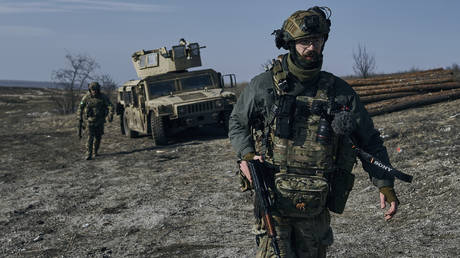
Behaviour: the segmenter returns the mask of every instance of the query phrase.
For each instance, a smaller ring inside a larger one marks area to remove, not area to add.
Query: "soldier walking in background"
[[[86,160],[91,160],[94,152],[94,156],[98,156],[98,152],[100,145],[102,136],[104,133],[104,125],[106,118],[110,122],[112,122],[114,113],[113,106],[108,97],[101,92],[101,88],[98,82],[91,82],[88,87],[89,92],[85,94],[80,103],[78,110],[78,114],[80,129],[79,127],[80,133],[83,124],[86,120],[86,130],[88,137],[86,144],[86,154],[85,156]],[[81,133],[79,135],[81,138]]]
[[[321,71],[323,59],[322,53],[329,34],[331,23],[330,19],[331,13],[329,7],[315,7],[305,10],[300,10],[291,15],[283,24],[282,28],[274,31],[276,46],[290,51],[278,60],[273,60],[273,68],[254,77],[239,97],[230,117],[229,126],[229,137],[232,145],[241,161],[240,166],[241,177],[245,186],[251,187],[252,181],[251,174],[254,160],[265,164],[264,175],[271,183],[267,184],[273,200],[271,207],[271,215],[277,237],[270,236],[266,233],[274,230],[261,217],[261,211],[257,210],[258,199],[256,197],[256,221],[254,229],[258,246],[257,257],[326,257],[326,248],[333,243],[333,236],[330,224],[330,211],[342,214],[349,192],[353,185],[354,177],[351,172],[356,160],[356,155],[352,148],[351,140],[361,148],[389,165],[388,154],[379,133],[374,127],[373,122],[354,90],[343,80],[330,73]],[[394,177],[380,172],[363,161],[363,167],[370,175],[372,181],[380,193],[381,208],[385,208],[385,202],[391,203],[391,207],[383,214],[386,220],[391,219],[396,213],[398,202],[394,189]],[[278,244],[269,244],[274,238]],[[338,132],[348,130],[347,134]],[[279,255],[274,251],[279,248]]]

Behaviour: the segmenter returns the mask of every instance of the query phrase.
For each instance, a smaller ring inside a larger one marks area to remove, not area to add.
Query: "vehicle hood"
[[[222,91],[222,89],[211,89],[207,90],[203,90],[190,92],[185,92],[167,96],[160,97],[149,101],[150,106],[171,105],[186,104],[191,102],[215,100],[216,99],[228,97],[235,94],[227,91]]]

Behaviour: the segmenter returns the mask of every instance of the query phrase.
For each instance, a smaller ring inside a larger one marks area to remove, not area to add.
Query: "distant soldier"
[[[91,160],[94,149],[94,156],[98,156],[98,150],[100,146],[101,139],[104,132],[104,125],[106,117],[107,117],[108,122],[112,122],[114,113],[112,104],[107,96],[100,92],[100,86],[98,82],[91,82],[88,87],[89,92],[82,98],[78,111],[78,116],[80,123],[80,127],[83,123],[84,119],[86,120],[86,130],[88,137],[86,145],[86,160]]]

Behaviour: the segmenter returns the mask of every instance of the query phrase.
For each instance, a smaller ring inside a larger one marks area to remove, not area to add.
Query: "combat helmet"
[[[281,29],[276,30],[271,34],[276,36],[275,37],[276,48],[283,48],[289,51],[289,44],[299,39],[317,36],[323,36],[325,41],[327,40],[331,24],[330,18],[332,11],[327,7],[321,7],[315,6],[306,10],[299,10],[294,13],[286,20],[284,22]]]
[[[90,90],[100,91],[101,86],[100,85],[98,82],[91,82],[88,87],[89,91]]]

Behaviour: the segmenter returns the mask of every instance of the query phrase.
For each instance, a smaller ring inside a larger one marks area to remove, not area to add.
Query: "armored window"
[[[189,49],[190,49],[191,56],[198,56],[199,54],[199,47],[198,43],[193,43],[189,45]]]
[[[147,55],[147,65],[150,66],[158,66],[158,53],[152,53]]]
[[[185,58],[186,53],[185,50],[185,46],[181,45],[177,46],[173,46],[173,55],[174,59],[178,59]]]
[[[125,105],[127,105],[131,104],[131,92],[126,92],[123,94]]]
[[[142,68],[146,66],[146,56],[144,55],[142,56],[140,56],[139,59],[139,66]]]
[[[212,87],[213,85],[212,80],[210,75],[206,74],[207,75],[202,75],[193,77],[185,78],[180,80],[182,89],[183,91],[189,90],[202,89],[206,87]]]
[[[175,85],[174,81],[165,81],[161,82],[156,82],[150,83],[148,84],[149,94],[150,98],[167,95],[171,92],[174,92],[175,90]]]
[[[132,88],[131,97],[132,105],[135,107],[139,106],[138,105],[138,94],[136,93],[136,89]]]

